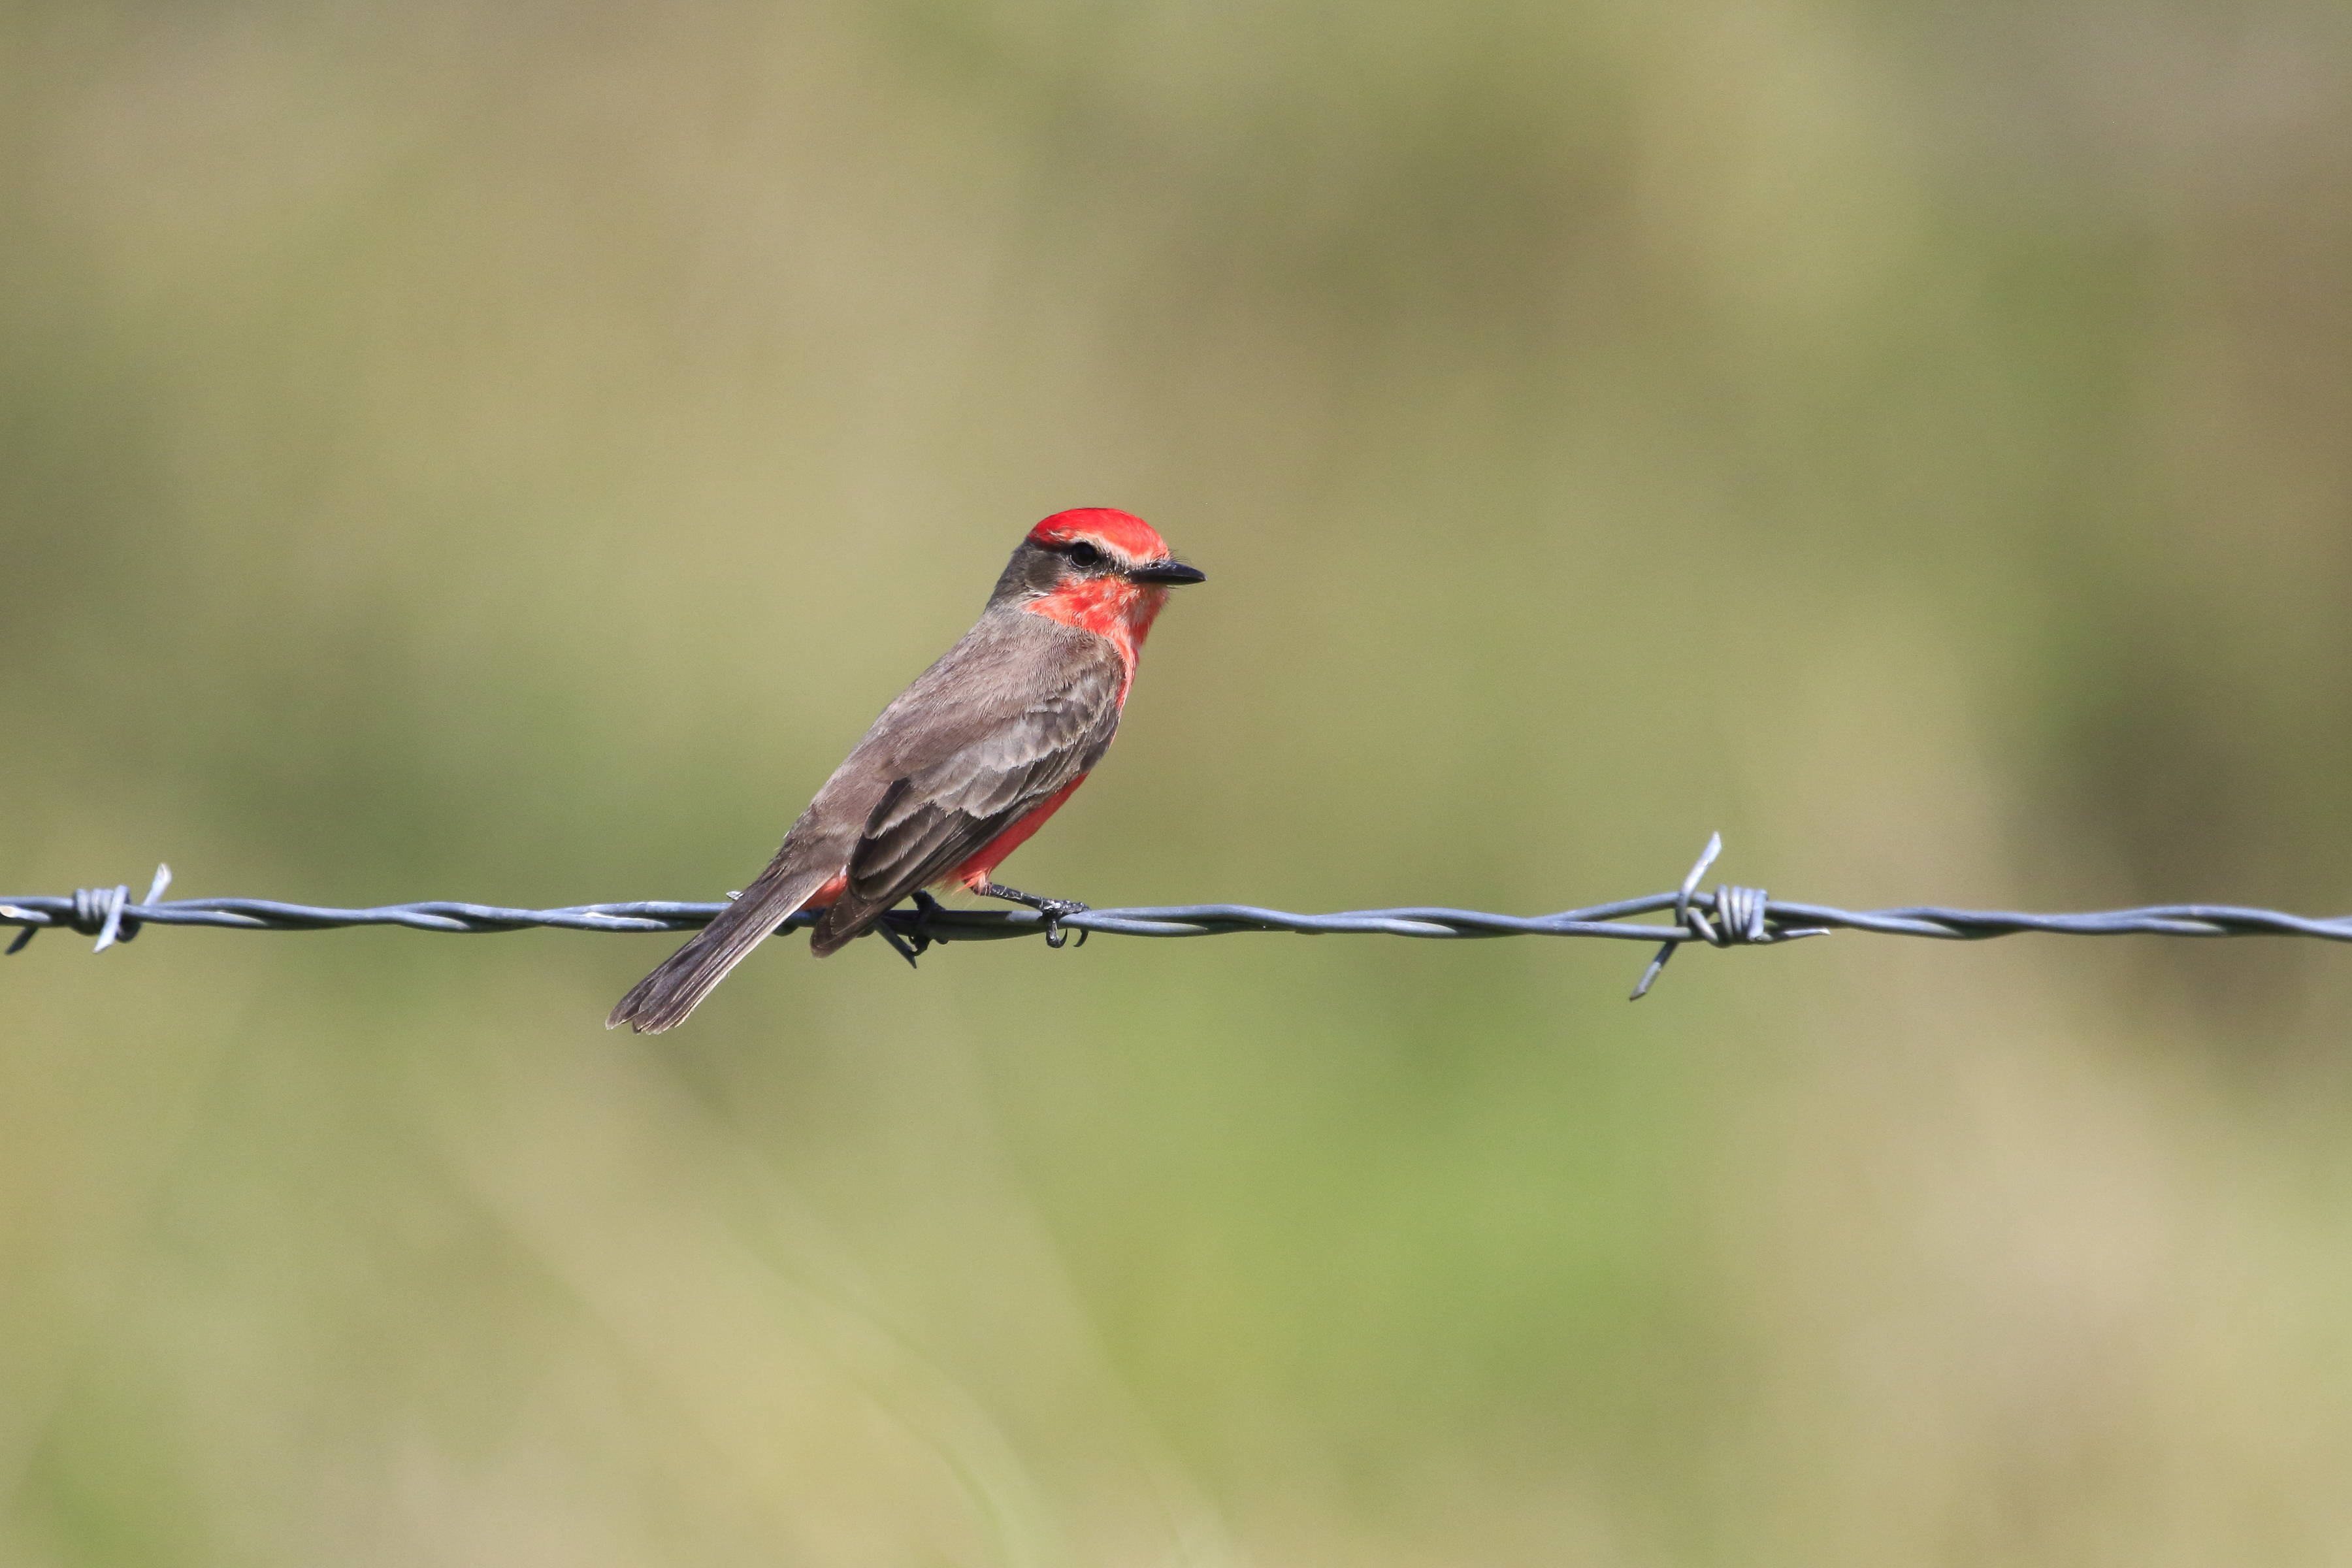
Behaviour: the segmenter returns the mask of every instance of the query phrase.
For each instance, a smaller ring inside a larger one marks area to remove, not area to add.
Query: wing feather
[[[847,887],[812,938],[817,952],[831,952],[867,928],[881,913],[915,890],[940,879],[1099,761],[1117,730],[1123,668],[1110,645],[1090,636],[1075,656],[1045,664],[1026,702],[1003,704],[994,723],[966,730],[954,749],[928,757],[893,780],[877,803],[848,860]]]

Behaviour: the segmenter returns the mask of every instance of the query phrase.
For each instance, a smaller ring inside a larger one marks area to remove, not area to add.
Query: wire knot
[[[138,921],[123,920],[122,911],[130,900],[127,884],[110,888],[88,888],[77,889],[73,899],[73,909],[66,922],[80,935],[100,938],[100,946],[110,945],[113,942],[132,940],[138,929]]]
[[[73,910],[66,922],[79,934],[95,937],[102,930],[110,905],[116,897],[117,889],[79,889],[73,895]],[[127,901],[127,885],[119,889],[121,897]]]
[[[1764,890],[1721,884],[1713,894],[1714,922],[1696,904],[1680,911],[1683,924],[1710,944],[1719,948],[1748,944],[1767,944],[1779,939],[1768,923],[1769,896]]]
[[[135,939],[142,926],[142,921],[125,912],[131,907],[127,884],[113,887],[79,889],[73,894],[71,912],[65,914],[63,922],[79,934],[96,938],[93,952],[102,952],[110,946]],[[156,905],[173,878],[168,865],[160,865],[142,907]],[[38,928],[28,926],[6,951],[11,955],[27,944]]]
[[[1685,941],[1698,940],[1718,948],[1744,945],[1762,945],[1827,933],[1826,927],[1795,929],[1778,927],[1772,921],[1769,896],[1763,889],[1719,884],[1710,900],[1714,920],[1700,904],[1696,891],[1700,879],[1722,850],[1720,833],[1711,835],[1709,843],[1683,881],[1675,902],[1675,920],[1683,931],[1662,945],[1630,996],[1634,1001],[1645,995],[1669,959]]]

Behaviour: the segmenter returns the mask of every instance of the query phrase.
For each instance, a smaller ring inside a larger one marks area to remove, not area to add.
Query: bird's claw
[[[1049,949],[1060,951],[1068,941],[1069,933],[1061,927],[1060,921],[1067,916],[1087,911],[1091,906],[1077,900],[1046,900],[1039,907],[1045,919],[1045,942]],[[1077,945],[1083,947],[1088,933],[1081,928],[1077,932]]]
[[[932,915],[942,911],[943,907],[929,891],[919,889],[911,896],[919,910],[911,939],[917,953],[926,952],[935,940],[929,930],[929,922]]]
[[[907,937],[903,936],[885,921],[877,924],[876,928],[890,946],[908,963],[910,968],[918,968],[917,959],[920,949],[911,944]]]
[[[885,920],[877,927],[889,944],[913,967],[918,967],[917,960],[935,941],[929,929],[929,918],[943,908],[928,891],[919,889],[911,896],[919,912],[910,931],[903,936]]]
[[[1082,901],[1043,898],[991,881],[975,890],[986,897],[1003,899],[1038,911],[1045,918],[1045,932],[1048,947],[1058,951],[1066,943],[1067,934],[1061,928],[1060,921],[1072,915],[1087,911],[1090,907]],[[1079,945],[1083,945],[1087,933],[1082,930],[1079,933]]]

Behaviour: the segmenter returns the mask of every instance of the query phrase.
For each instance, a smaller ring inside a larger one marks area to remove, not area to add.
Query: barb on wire
[[[1717,948],[1741,944],[1758,945],[1829,934],[1827,926],[1793,927],[1773,921],[1769,898],[1762,890],[1721,886],[1705,909],[1717,915],[1717,923],[1711,923],[1701,910],[1693,907],[1698,883],[1723,848],[1720,832],[1714,834],[1681,885],[1675,900],[1675,921],[1679,931],[1664,942],[1628,999],[1638,1002],[1646,994],[1681,942],[1696,937]]]
[[[2097,912],[2042,914],[1922,906],[1857,912],[1771,898],[1761,889],[1723,885],[1706,893],[1697,885],[1722,849],[1716,834],[1677,890],[1538,916],[1515,916],[1438,907],[1409,907],[1308,915],[1231,904],[1101,909],[1059,916],[1059,927],[1084,933],[1172,938],[1265,931],[1450,939],[1535,935],[1626,940],[1661,944],[1632,995],[1644,995],[1678,947],[1694,941],[1716,947],[1772,944],[1843,931],[1955,941],[1975,941],[2026,933],[2093,936],[2154,935],[2194,937],[2289,936],[2352,942],[2352,916],[2313,918],[2231,905],[2183,904]],[[0,898],[0,925],[23,928],[5,952],[19,952],[42,929],[61,928],[96,938],[96,952],[134,939],[146,924],[286,931],[384,925],[449,933],[484,933],[535,928],[618,932],[680,931],[700,928],[728,906],[723,902],[644,901],[526,910],[444,900],[341,910],[240,897],[161,900],[172,873],[160,865],[145,900],[131,903],[127,885],[80,890],[71,895]],[[925,900],[925,907],[889,910],[877,930],[903,952],[938,943],[1049,936],[1055,923],[1036,910],[950,910]],[[802,911],[778,925],[779,932],[815,923],[815,911]],[[1638,917],[1671,910],[1673,924],[1638,923]]]

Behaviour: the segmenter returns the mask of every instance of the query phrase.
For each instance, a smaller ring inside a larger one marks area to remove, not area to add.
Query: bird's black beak
[[[1131,581],[1161,585],[1178,585],[1205,582],[1205,574],[1193,567],[1177,563],[1171,558],[1140,563],[1131,568],[1125,574]]]

